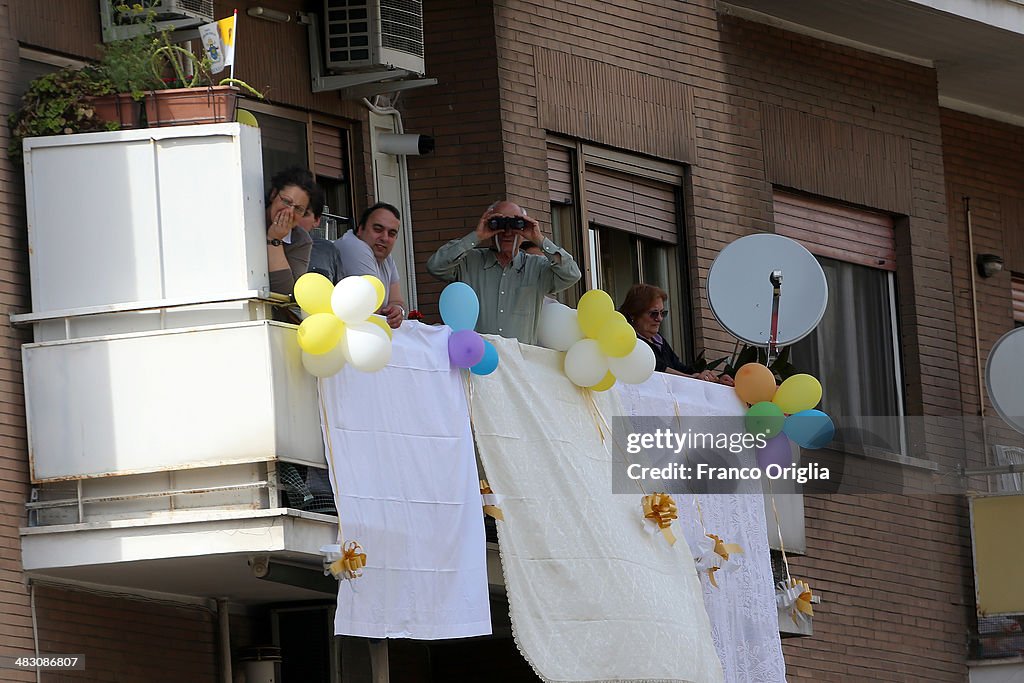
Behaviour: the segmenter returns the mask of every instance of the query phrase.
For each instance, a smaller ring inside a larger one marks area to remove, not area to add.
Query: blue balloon
[[[483,340],[485,348],[483,356],[481,360],[470,368],[472,373],[478,375],[489,375],[497,368],[499,361],[498,353],[495,347],[488,340]]]
[[[442,319],[453,331],[473,330],[478,320],[480,304],[476,292],[468,285],[461,282],[455,282],[446,286],[440,295],[439,306]]]
[[[820,410],[812,409],[799,412],[787,417],[784,424],[783,431],[786,436],[803,448],[812,449],[822,448],[833,440],[835,432],[835,427],[830,417]]]

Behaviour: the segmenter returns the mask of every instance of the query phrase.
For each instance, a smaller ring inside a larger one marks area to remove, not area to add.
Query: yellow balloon
[[[329,279],[318,273],[305,273],[295,283],[293,291],[296,301],[304,312],[311,314],[324,313],[332,313],[331,298],[335,286]]]
[[[345,324],[332,313],[316,313],[306,318],[298,327],[297,336],[299,346],[308,353],[314,355],[320,355],[326,353],[335,347],[340,340],[345,330]]]
[[[602,290],[590,290],[583,295],[579,301],[577,318],[582,331],[587,338],[597,339],[603,327],[608,316],[615,312],[613,302],[610,296]]]
[[[371,282],[376,290],[376,301],[374,311],[379,310],[386,296],[386,292],[384,284],[377,277],[370,275],[361,276]]]
[[[770,369],[758,363],[750,362],[740,367],[735,374],[735,389],[740,398],[748,404],[752,405],[762,402],[772,401],[775,396],[777,389],[776,381],[774,375]]]
[[[797,374],[785,380],[779,387],[772,401],[776,405],[785,413],[792,414],[815,408],[821,400],[822,390],[819,380],[808,374]]]
[[[388,324],[385,317],[377,315],[371,315],[366,321],[379,327],[386,332],[389,339],[392,339],[392,328]]]
[[[590,390],[598,392],[602,392],[608,390],[615,384],[616,380],[615,376],[609,371],[599,383],[593,386],[589,387]]]
[[[236,110],[236,121],[242,124],[257,128],[259,128],[259,124],[258,121],[252,113],[246,110],[240,108]]]
[[[607,317],[597,339],[601,351],[610,357],[620,358],[629,355],[637,343],[637,336],[633,327],[629,324],[621,313],[616,311]]]

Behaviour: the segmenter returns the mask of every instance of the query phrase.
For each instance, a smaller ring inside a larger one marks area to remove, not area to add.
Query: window
[[[827,309],[820,324],[809,336],[792,346],[791,361],[795,367],[820,379],[823,390],[822,408],[837,422],[837,441],[845,446],[861,445],[886,452],[904,454],[903,431],[899,420],[866,420],[862,418],[903,416],[903,403],[895,293],[895,240],[892,219],[886,215],[776,191],[774,206],[777,233],[797,239],[815,255],[824,271],[829,288]]]
[[[252,112],[260,126],[265,187],[269,187],[271,177],[279,171],[292,166],[307,168],[314,172],[318,183],[325,193],[325,214],[320,227],[312,231],[312,235],[333,240],[350,227],[352,216],[352,191],[350,180],[349,138],[347,129],[313,120],[308,114],[257,103],[245,102],[245,108]]]
[[[607,149],[564,141],[552,141],[548,148],[548,176],[554,238],[580,261],[585,274],[581,283],[559,298],[565,303],[573,306],[586,289],[603,289],[620,305],[632,284],[642,282],[658,286],[669,292],[671,314],[660,331],[683,358],[692,358],[689,318],[689,293],[682,276],[685,255],[680,247],[680,191],[683,175],[681,167]]]

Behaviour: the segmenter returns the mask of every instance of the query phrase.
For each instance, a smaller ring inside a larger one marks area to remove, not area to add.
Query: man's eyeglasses
[[[670,312],[666,309],[661,310],[655,309],[648,311],[648,315],[655,320],[665,319]]]
[[[308,208],[295,203],[295,202],[282,194],[278,194],[278,197],[282,203],[286,208],[291,210],[300,218],[305,216],[308,212]]]

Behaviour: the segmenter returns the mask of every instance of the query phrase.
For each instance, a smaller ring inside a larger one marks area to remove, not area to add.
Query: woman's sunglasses
[[[648,314],[652,319],[657,320],[666,318],[669,312],[667,309],[659,310],[656,309],[648,311]]]

